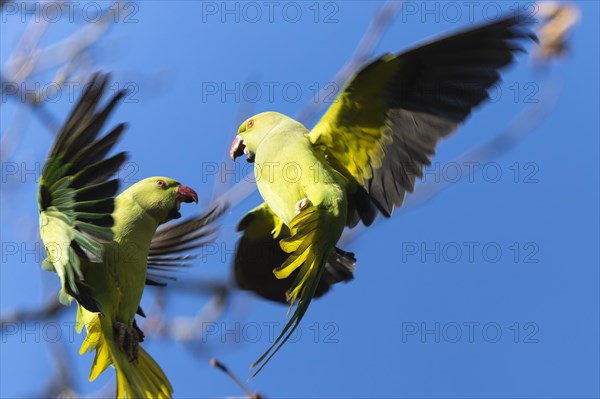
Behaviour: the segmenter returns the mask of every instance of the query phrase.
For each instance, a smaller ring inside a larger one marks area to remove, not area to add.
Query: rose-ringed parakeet
[[[166,376],[158,365],[139,345],[144,335],[135,323],[136,312],[143,316],[140,303],[145,284],[164,285],[173,267],[182,266],[192,257],[184,253],[205,244],[202,240],[214,232],[209,225],[222,211],[215,208],[193,219],[156,230],[161,224],[180,217],[179,209],[182,202],[197,202],[198,198],[194,190],[167,177],[152,177],[139,181],[117,196],[119,181],[115,176],[127,156],[123,152],[107,156],[124,131],[125,125],[120,123],[106,135],[99,137],[100,131],[115,106],[125,93],[120,91],[103,108],[99,104],[108,82],[108,75],[96,74],[91,80],[56,139],[42,172],[38,194],[40,232],[47,254],[42,267],[58,274],[61,284],[60,301],[67,305],[73,298],[78,302],[77,327],[79,333],[84,325],[88,333],[79,353],[92,349],[96,352],[89,379],[93,380],[111,364],[117,369],[117,398],[170,398],[173,390]]]
[[[423,177],[423,168],[430,164],[437,142],[457,129],[474,108],[488,98],[488,89],[499,80],[499,70],[512,62],[515,53],[523,50],[517,42],[535,38],[529,27],[532,21],[520,14],[436,40],[396,55],[387,54],[366,65],[349,80],[335,101],[311,131],[292,118],[275,112],[257,114],[243,122],[230,149],[232,160],[245,153],[249,162],[253,162],[257,187],[265,202],[242,219],[237,229],[243,231],[235,261],[235,276],[240,287],[251,290],[268,299],[291,302],[290,309],[296,304],[295,311],[277,339],[252,367],[259,366],[257,374],[290,336],[301,320],[314,296],[326,292],[331,284],[351,279],[355,260],[353,255],[337,249],[336,245],[345,227],[353,227],[360,221],[369,226],[379,212],[388,218],[395,207],[401,206],[406,192],[413,192],[416,177]]]

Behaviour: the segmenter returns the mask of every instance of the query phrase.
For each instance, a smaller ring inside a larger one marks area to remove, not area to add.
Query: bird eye
[[[166,183],[162,180],[158,180],[156,183],[158,187],[164,188],[166,187]]]
[[[248,129],[252,128],[254,124],[254,120],[252,119],[248,121],[247,124],[247,129]]]

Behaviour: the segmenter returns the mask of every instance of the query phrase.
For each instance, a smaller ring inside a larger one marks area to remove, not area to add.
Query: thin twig
[[[250,399],[258,399],[261,397],[258,393],[254,393],[248,389],[248,387],[234,374],[223,364],[215,358],[210,359],[210,365],[220,370],[228,376]]]

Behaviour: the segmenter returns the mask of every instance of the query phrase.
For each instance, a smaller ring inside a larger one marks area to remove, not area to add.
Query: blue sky
[[[288,343],[248,387],[269,397],[416,397],[427,398],[472,397],[516,398],[521,397],[588,398],[599,396],[599,144],[598,3],[579,2],[583,18],[572,33],[571,54],[542,71],[533,72],[527,55],[503,73],[503,83],[493,91],[494,100],[477,110],[457,133],[441,144],[427,178],[449,183],[447,189],[422,206],[401,212],[365,231],[344,247],[358,255],[356,278],[311,305],[296,343]],[[119,148],[130,152],[132,162],[124,173],[133,180],[165,174],[195,188],[206,206],[225,168],[236,169],[240,181],[244,167],[225,158],[239,121],[258,112],[272,110],[295,116],[314,99],[315,90],[327,86],[349,57],[381,4],[377,2],[155,2],[128,3],[109,33],[91,53],[99,66],[114,73],[115,86],[135,89],[110,121],[126,121],[131,125]],[[163,367],[175,389],[176,398],[239,396],[239,389],[207,363],[214,355],[243,378],[250,376],[247,367],[267,348],[270,325],[285,323],[286,308],[258,300],[248,293],[235,293],[226,316],[214,323],[196,355],[180,344],[159,339],[148,342],[146,348]],[[2,314],[15,307],[36,307],[56,283],[54,276],[39,271],[39,256],[29,254],[37,228],[35,175],[26,173],[43,160],[53,139],[41,123],[27,114],[27,124],[10,159],[3,159],[1,225],[3,256],[0,272],[0,295]],[[51,346],[67,345],[78,390],[87,394],[99,390],[112,376],[110,371],[93,383],[86,382],[92,356],[77,356],[82,337],[65,334],[72,312],[57,321],[64,332],[60,343],[47,343],[48,324],[21,327],[1,336],[0,397],[18,397],[36,394],[52,372]],[[374,54],[400,51],[424,39],[494,17],[496,10],[512,8],[513,2],[439,3],[408,2],[389,28]],[[466,178],[454,183],[453,159],[498,134],[516,115],[536,103],[550,103],[557,89],[561,95],[545,119],[510,152],[488,161]],[[185,275],[209,279],[228,279],[237,219],[261,200],[256,193],[224,217],[218,242],[222,250]],[[50,23],[47,42],[62,39],[93,17],[94,3],[76,3],[72,24]],[[25,27],[20,16],[3,14],[0,59],[3,65]],[[168,305],[173,315],[193,316],[206,298],[177,295]],[[4,137],[17,113],[14,101],[2,99],[0,126]],[[47,108],[63,120],[73,103],[65,92]],[[40,75],[40,85],[48,84],[53,77]],[[188,205],[186,216],[198,210]],[[208,173],[216,164],[220,174]]]

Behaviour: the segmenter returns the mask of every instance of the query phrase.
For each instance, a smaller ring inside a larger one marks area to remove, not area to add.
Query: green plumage
[[[111,242],[113,237],[113,227],[112,213],[114,209],[114,196],[118,189],[118,181],[108,179],[116,173],[127,157],[123,152],[106,159],[103,158],[117,141],[123,129],[123,125],[119,125],[114,131],[103,139],[97,140],[100,129],[115,105],[122,97],[124,93],[120,91],[101,112],[96,112],[108,79],[98,75],[93,79],[58,136],[43,169],[39,184],[38,195],[40,231],[48,256],[43,264],[46,269],[55,271],[59,276],[62,286],[60,298],[64,304],[68,304],[72,297],[78,298],[82,305],[92,311],[100,311],[98,304],[85,292],[83,280],[82,259],[92,263],[102,261],[104,250],[103,244]],[[98,151],[97,144],[104,149]]]
[[[170,278],[169,272],[183,265],[180,260],[194,257],[185,253],[203,245],[215,229],[206,227],[225,211],[215,207],[207,213],[178,224],[161,229],[155,238],[159,225],[180,217],[179,209],[182,202],[197,202],[197,193],[168,177],[154,177],[141,180],[118,195],[119,181],[112,178],[126,159],[125,153],[109,154],[123,132],[125,125],[120,124],[102,138],[97,137],[109,115],[124,93],[119,91],[103,108],[99,104],[108,82],[108,76],[97,74],[91,80],[57,138],[42,172],[38,193],[40,232],[47,254],[42,266],[47,270],[56,272],[61,282],[60,301],[67,305],[74,298],[78,303],[77,327],[80,332],[86,326],[87,336],[81,349],[82,354],[89,349],[97,351],[90,374],[92,381],[112,363],[117,371],[117,397],[170,398],[173,390],[168,380],[158,365],[138,344],[145,338],[135,323],[135,313],[142,314],[140,303],[146,282]],[[168,253],[173,255],[162,267],[157,278],[156,263]],[[153,271],[148,281],[147,273],[149,268]]]
[[[324,281],[346,281],[354,266],[354,256],[334,248],[345,227],[354,227],[360,221],[369,226],[379,212],[388,218],[395,207],[401,206],[406,193],[413,191],[416,179],[422,176],[424,167],[430,164],[439,140],[453,132],[472,110],[487,98],[487,91],[500,77],[499,70],[512,62],[515,53],[522,50],[518,41],[535,38],[528,28],[531,22],[518,12],[513,18],[507,18],[434,41],[397,55],[386,54],[367,65],[350,79],[336,100],[312,130],[284,115],[273,112],[258,114],[242,123],[231,149],[232,159],[244,153],[256,164],[254,170],[258,188],[265,202],[260,212],[254,211],[242,220],[252,217],[251,223],[241,222],[243,233],[235,263],[238,283],[270,299],[279,300],[275,286],[270,280],[287,278],[293,273],[297,273],[285,296],[293,306],[298,298],[295,312],[275,342],[253,366],[260,366],[258,372],[291,335],[304,315],[320,283]],[[280,247],[288,256],[279,264],[280,252],[273,248],[274,256],[258,257],[259,252],[272,247],[272,241],[279,241]],[[263,276],[268,265],[274,272],[261,285],[256,276]],[[273,226],[271,242],[264,238],[265,230],[259,226]],[[247,259],[258,259],[266,264],[254,265]],[[281,230],[289,232],[289,236],[278,236]]]

